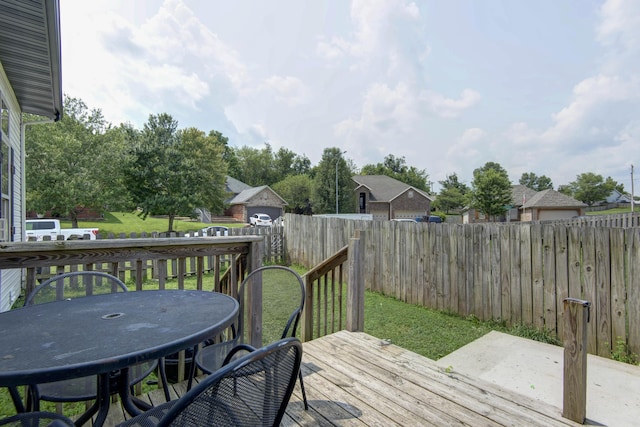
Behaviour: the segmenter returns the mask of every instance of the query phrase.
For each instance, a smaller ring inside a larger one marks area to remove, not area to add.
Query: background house
[[[225,203],[229,206],[225,211],[225,215],[230,216],[239,221],[249,223],[249,217],[257,213],[263,213],[267,214],[274,220],[278,218],[284,214],[284,208],[288,203],[268,186],[251,187],[231,177],[227,177],[227,191],[232,195]]]
[[[584,215],[587,205],[582,202],[551,189],[538,192],[523,185],[514,185],[512,188],[512,203],[505,216],[499,219],[499,221],[512,222],[520,221],[524,222],[569,219],[575,216],[580,216]],[[488,222],[486,216],[472,208],[468,208],[463,213],[463,223],[469,223]]]
[[[540,221],[568,219],[585,214],[586,204],[568,196],[551,189],[538,192],[521,207],[522,211],[521,216],[521,221]]]
[[[357,185],[354,191],[356,199],[357,213],[364,214],[371,214],[374,220],[407,219],[413,219],[430,214],[432,198],[425,192],[395,179],[384,175],[358,175],[351,178]]]
[[[611,204],[619,204],[631,203],[632,198],[630,194],[626,193],[622,193],[618,190],[614,189],[605,200],[606,203],[610,205]]]
[[[24,134],[26,126],[36,123],[22,123],[22,112],[44,116],[42,123],[58,120],[62,115],[61,56],[59,14],[59,0],[33,0],[29,1],[0,1],[0,193],[0,241],[23,241],[25,237],[24,229],[25,219],[24,205],[25,189],[24,165],[25,161]],[[8,310],[20,293],[22,269],[0,270],[0,311]]]
[[[526,202],[527,200],[531,200],[537,193],[536,191],[524,185],[512,185],[512,205],[511,209],[509,209],[506,220],[510,222],[513,221],[522,221],[521,216],[523,212],[522,207]]]

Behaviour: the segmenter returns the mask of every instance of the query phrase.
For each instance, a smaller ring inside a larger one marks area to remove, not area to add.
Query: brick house
[[[517,222],[523,222],[553,220],[569,219],[575,216],[579,216],[583,215],[587,205],[571,197],[565,195],[554,190],[550,189],[537,192],[523,185],[514,185],[512,188],[512,204],[506,215],[495,219],[496,221]],[[487,222],[490,220],[486,216],[472,208],[468,208],[463,213],[463,223],[472,223]]]
[[[227,177],[226,189],[230,196],[226,203],[228,207],[225,211],[225,216],[230,216],[239,221],[248,223],[251,215],[258,213],[263,213],[267,214],[274,220],[283,215],[287,202],[268,186],[251,187],[231,177]]]
[[[521,221],[536,221],[557,220],[570,219],[576,216],[581,216],[585,214],[586,204],[566,195],[551,189],[538,192],[530,199],[527,200],[522,206]]]
[[[413,219],[430,214],[432,199],[426,192],[385,175],[358,175],[351,178],[357,184],[353,194],[356,199],[356,213],[371,214],[374,220],[407,219]]]

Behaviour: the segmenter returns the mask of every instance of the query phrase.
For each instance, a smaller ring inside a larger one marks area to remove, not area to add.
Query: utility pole
[[[635,202],[634,197],[634,167],[632,163],[631,166],[631,211],[633,214],[634,210],[634,206]]]
[[[344,154],[348,151],[342,151],[342,152],[336,161],[335,167],[336,167],[335,173],[336,173],[335,177],[336,181],[335,186],[335,193],[336,201],[335,199],[336,210],[336,214],[339,214],[339,192],[338,188],[339,184],[338,173],[338,164],[341,158],[342,154]]]

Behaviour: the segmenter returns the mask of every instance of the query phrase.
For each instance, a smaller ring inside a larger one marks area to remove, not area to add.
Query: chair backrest
[[[24,306],[69,299],[101,294],[119,292],[127,292],[128,290],[125,284],[116,277],[103,272],[91,271],[80,271],[76,272],[64,273],[53,277],[47,280],[35,288],[27,297],[25,301]]]
[[[304,281],[297,272],[290,268],[278,265],[262,266],[250,272],[241,283],[238,293],[240,308],[238,316],[238,340],[258,348],[283,338],[295,336],[305,302],[305,290]]]
[[[231,362],[207,377],[181,398],[161,419],[157,426],[211,426],[222,425],[245,426],[278,426],[284,414],[298,376],[302,354],[302,346],[298,338],[286,338],[259,349]]]

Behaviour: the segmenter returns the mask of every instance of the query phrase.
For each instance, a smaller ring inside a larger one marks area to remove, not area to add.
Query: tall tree
[[[223,149],[216,136],[205,136],[204,132],[191,128],[182,131],[178,131],[178,123],[169,115],[165,113],[150,116],[140,135],[132,146],[132,154],[134,158],[133,167],[128,170],[130,187],[133,198],[143,217],[150,215],[168,215],[168,231],[173,231],[173,222],[176,216],[193,216],[196,207],[205,207],[215,210],[221,210],[226,172],[226,166],[222,159]]]
[[[339,148],[334,147],[330,148],[325,148],[321,160],[315,169],[313,198],[312,202],[314,213],[352,213],[355,209],[355,197],[353,193],[354,184],[351,178],[353,173],[348,163],[343,156],[343,151]],[[336,190],[338,196],[336,199]]]
[[[603,201],[617,186],[617,182],[609,177],[605,181],[602,176],[591,172],[588,172],[577,175],[576,180],[570,183],[571,192],[573,197],[585,203],[590,206],[597,202]]]
[[[312,214],[312,208],[311,203],[313,187],[313,180],[307,175],[290,175],[281,181],[273,185],[272,189],[285,200],[289,204],[286,208],[287,212],[299,214]]]
[[[249,185],[254,187],[273,184],[279,180],[277,179],[278,173],[274,167],[275,161],[275,157],[271,146],[267,143],[263,149],[254,148],[245,146],[235,150],[239,163],[240,174],[233,177]]]
[[[368,164],[361,168],[360,174],[365,175],[385,175],[424,191],[429,192],[430,190],[428,183],[428,175],[425,170],[419,170],[415,167],[406,165],[405,157],[397,158],[391,153],[384,158],[384,163]]]
[[[469,187],[464,183],[459,181],[459,179],[456,173],[452,173],[451,175],[447,175],[444,181],[438,181],[443,189],[451,189],[455,188],[463,195],[469,193]]]
[[[445,180],[438,182],[441,186],[441,190],[433,204],[434,208],[448,213],[454,210],[457,210],[465,206],[468,202],[467,194],[469,193],[469,189],[467,185],[459,181],[457,174],[455,173],[447,176]]]
[[[532,172],[526,172],[521,175],[519,182],[520,185],[524,185],[533,190],[538,191],[542,191],[548,189],[553,189],[553,184],[550,178],[544,175],[538,176]]]
[[[43,213],[48,211],[70,219],[74,227],[78,227],[78,214],[81,208],[88,208],[102,213],[106,207],[117,208],[127,204],[128,195],[122,173],[129,161],[126,154],[124,133],[119,129],[112,129],[104,119],[100,110],[88,108],[82,100],[65,96],[65,113],[61,121],[51,124],[26,127],[25,143],[26,157],[25,165],[26,189],[26,204],[27,210]]]
[[[471,206],[488,216],[494,218],[504,214],[512,202],[511,185],[506,171],[498,163],[488,162],[481,168],[474,170],[473,174],[474,178],[472,184],[472,195]]]

